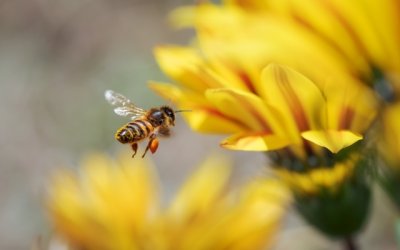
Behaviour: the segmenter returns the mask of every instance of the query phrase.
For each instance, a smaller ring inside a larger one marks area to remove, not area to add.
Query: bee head
[[[166,118],[170,120],[170,124],[174,125],[175,117],[174,110],[171,108],[167,106],[163,106],[159,109],[165,114]]]

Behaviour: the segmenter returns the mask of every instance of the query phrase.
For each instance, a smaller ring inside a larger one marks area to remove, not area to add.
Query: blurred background
[[[171,43],[185,44],[194,33],[187,31],[173,31],[167,21],[167,15],[175,7],[193,2],[182,0],[81,0],[77,1],[31,0],[1,0],[0,5],[0,127],[0,249],[28,249],[36,237],[49,235],[50,230],[44,208],[44,199],[49,178],[55,169],[62,167],[78,166],[80,159],[90,152],[101,151],[112,155],[126,148],[114,140],[114,132],[128,120],[115,115],[104,99],[104,91],[110,88],[129,97],[138,105],[146,109],[167,103],[147,88],[147,80],[167,81],[156,64],[151,50],[157,45]],[[218,138],[213,136],[202,136],[191,131],[179,117],[172,137],[161,141],[159,151],[153,156],[147,155],[154,160],[159,170],[165,193],[171,193],[203,158],[215,151],[224,151],[218,148]],[[249,167],[238,171],[235,176],[251,176],[258,168],[250,162],[259,162],[258,167],[262,165],[263,155],[253,154],[249,163],[236,156],[240,165]],[[139,154],[143,153],[143,144],[139,149]]]
[[[39,236],[47,236],[51,234],[44,207],[44,199],[49,178],[54,170],[60,167],[78,166],[79,160],[87,153],[99,151],[113,155],[124,147],[113,139],[113,133],[128,120],[115,115],[103,96],[105,89],[112,89],[129,97],[139,106],[146,108],[166,103],[147,88],[147,80],[168,81],[158,68],[151,52],[156,45],[168,43],[185,44],[194,34],[190,31],[173,31],[166,21],[168,13],[177,6],[194,3],[187,0],[81,0],[77,1],[47,0],[1,0],[0,5],[0,148],[0,249],[29,249],[35,239]],[[236,183],[246,181],[265,171],[265,157],[258,153],[229,152],[218,148],[219,137],[193,133],[179,117],[172,137],[161,141],[159,150],[152,158],[158,168],[164,191],[168,195],[174,191],[197,164],[209,154],[215,152],[223,152],[235,159],[234,179]],[[295,216],[290,216],[286,226],[281,235],[277,249],[308,249],[312,246],[316,249],[340,249],[340,245],[327,240],[307,227]],[[362,236],[363,245],[380,250],[375,246],[393,246],[391,222],[394,217],[392,206],[378,190],[378,202],[385,204],[373,210],[372,225],[368,225],[366,235]],[[305,238],[311,239],[301,242],[292,240]],[[143,149],[143,145],[139,149],[139,155]]]

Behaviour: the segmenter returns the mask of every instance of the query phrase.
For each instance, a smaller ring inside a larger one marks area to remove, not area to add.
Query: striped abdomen
[[[150,122],[142,119],[138,119],[131,122],[130,122],[121,128],[116,132],[115,137],[119,142],[124,143],[131,143],[139,141],[148,137],[150,133],[154,130],[154,128]]]

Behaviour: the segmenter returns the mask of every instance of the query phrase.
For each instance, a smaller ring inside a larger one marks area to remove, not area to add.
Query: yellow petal
[[[253,11],[259,11],[266,10],[268,6],[269,1],[257,0],[248,0],[244,1],[240,0],[224,0],[223,2],[224,4],[230,6],[228,5],[240,6],[240,8],[247,9]]]
[[[270,125],[268,121],[272,116],[262,99],[254,94],[236,89],[230,88],[221,88],[219,89],[210,89],[206,91],[206,97],[221,112],[243,123],[243,126],[250,130],[257,131],[272,132]]]
[[[262,199],[275,200],[281,205],[289,205],[292,198],[291,193],[287,186],[281,181],[277,179],[267,179],[265,178],[254,181],[250,183],[241,190],[242,194],[249,202],[253,200]]]
[[[275,180],[268,179],[255,181],[244,187],[240,196],[240,205],[229,213],[224,214],[223,227],[220,228],[221,232],[219,239],[221,245],[217,249],[230,249],[233,245],[235,249],[264,249],[274,241],[273,232],[276,231],[282,218],[286,210],[283,208],[288,204],[291,194],[285,183]]]
[[[181,89],[173,85],[155,82],[150,82],[150,88],[166,99],[174,102],[178,105],[178,109],[189,110],[191,112],[184,112],[180,113],[185,119],[191,128],[196,131],[206,133],[221,133],[225,134],[240,131],[244,129],[243,125],[241,121],[229,116],[218,110],[208,102],[202,94],[186,90]]]
[[[189,106],[187,107],[194,111],[184,115],[185,119],[193,130],[204,133],[210,133],[227,134],[232,133],[243,130],[242,125],[236,120],[222,113],[218,110],[213,107],[209,106],[204,106],[200,107],[196,106]]]
[[[103,226],[97,230],[99,235],[109,231],[109,244],[117,246],[119,248],[131,248],[135,243],[135,239],[140,238],[142,233],[147,227],[159,209],[157,182],[151,165],[148,161],[141,158],[131,159],[127,153],[125,157],[120,159],[121,165],[117,165],[110,160],[101,155],[88,157],[84,164],[85,179],[82,179],[83,197],[87,199],[88,210],[95,219],[98,224]]]
[[[282,114],[286,114],[283,118],[288,130],[289,134],[297,135],[299,131],[322,128],[326,118],[325,107],[325,100],[320,89],[311,81],[299,73],[287,67],[280,66],[275,64],[271,64],[263,70],[262,75],[263,84],[262,95],[266,97],[267,102]]]
[[[168,46],[161,47],[157,47],[154,51],[156,59],[163,72],[183,86],[198,92],[203,92],[206,88],[218,86],[220,85],[209,73],[205,71],[206,67],[203,60],[196,50],[188,47]]]
[[[266,151],[278,149],[282,148],[290,144],[292,142],[287,138],[278,136],[273,134],[268,135],[245,133],[237,133],[227,138],[221,142],[221,146],[225,148],[234,150],[255,151]]]
[[[320,4],[321,8],[313,8],[313,4],[309,4],[309,13],[313,13],[314,19],[309,22],[315,24],[317,29],[322,32],[322,36],[325,36],[334,43],[338,43],[337,48],[344,52],[347,59],[351,61],[352,64],[357,66],[363,72],[367,72],[369,67],[369,62],[367,57],[365,54],[365,46],[363,41],[368,41],[353,32],[358,33],[359,29],[364,30],[368,26],[359,14],[363,8],[359,3],[361,1],[337,1],[335,2],[327,2],[327,4]],[[353,25],[353,21],[359,22],[363,26],[350,27]],[[359,5],[352,7],[349,5]],[[373,38],[374,42],[377,38]],[[341,39],[337,39],[339,36]],[[347,20],[352,19],[354,20]]]
[[[387,49],[384,43],[382,45],[382,35],[374,29],[376,20],[370,17],[376,15],[375,13],[368,13],[368,5],[374,6],[374,4],[364,4],[370,1],[350,1],[342,0],[326,5],[329,12],[332,8],[334,13],[336,12],[345,17],[340,21],[345,22],[341,25],[344,27],[348,27],[349,33],[357,45],[361,48],[361,52],[365,52],[364,57],[369,58],[367,57],[373,58],[373,60],[376,64],[380,65],[387,60],[388,55],[385,50]],[[377,12],[382,11],[381,3],[376,3],[374,7],[378,7],[372,12]],[[381,20],[376,23],[380,24]],[[352,31],[356,34],[351,34]],[[342,41],[340,40],[334,39],[337,41]]]
[[[199,216],[208,209],[213,206],[219,199],[227,185],[231,172],[230,163],[227,159],[221,156],[212,156],[207,159],[201,165],[195,173],[189,178],[186,181],[172,202],[167,215],[174,217],[176,222],[182,221],[183,222],[189,220],[195,216]]]
[[[332,152],[335,153],[339,152],[342,149],[349,146],[362,139],[363,137],[360,135],[350,131],[344,130],[339,131],[335,130],[315,130],[313,131],[306,131],[301,134],[303,138],[328,149]]]
[[[389,166],[394,168],[398,171],[400,160],[400,103],[395,103],[385,109],[383,113],[383,124],[382,128],[383,138],[382,140],[379,140],[378,147],[379,151],[383,158]]]
[[[175,103],[179,103],[179,101],[181,101],[184,96],[183,90],[174,85],[166,83],[154,81],[149,81],[148,84],[149,88],[165,99],[171,101]]]
[[[253,12],[247,12],[231,6],[227,7],[220,7],[208,5],[207,8],[203,6],[196,11],[198,21],[196,26],[198,33],[199,43],[207,59],[216,57],[226,58],[230,61],[241,65],[245,65],[259,69],[271,62],[274,62],[286,65],[290,65],[309,76],[314,80],[319,79],[325,79],[328,74],[337,76],[347,72],[349,67],[352,68],[353,61],[343,57],[343,55],[320,39],[304,29],[300,28],[293,23],[270,15],[258,15]],[[304,57],[309,62],[317,62],[319,67],[315,67],[315,63],[304,63]],[[296,37],[296,43],[293,43],[293,37]]]
[[[121,171],[117,172],[122,176],[116,188],[120,189],[121,207],[127,207],[126,214],[132,213],[132,222],[139,225],[141,221],[145,225],[148,221],[160,209],[159,190],[159,179],[155,167],[149,158],[143,158],[137,157],[132,159],[130,152],[122,152],[118,159]]]
[[[371,24],[369,28],[371,29],[375,28],[375,36],[379,37],[379,41],[381,42],[380,46],[383,47],[385,53],[381,55],[380,59],[382,64],[382,67],[399,72],[400,68],[400,35],[398,31],[399,19],[399,8],[398,1],[388,0],[382,1],[363,1],[362,3],[364,4],[367,17]],[[364,41],[368,43],[370,41]]]
[[[326,93],[328,119],[327,128],[335,130],[350,130],[359,133],[363,133],[368,128],[375,117],[378,106],[376,95],[370,88],[364,85],[350,84],[347,82],[338,82],[329,80],[324,89],[324,93]]]

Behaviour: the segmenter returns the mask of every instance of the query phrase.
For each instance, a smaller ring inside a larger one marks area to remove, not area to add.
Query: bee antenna
[[[185,112],[190,112],[193,110],[175,110],[174,113]]]

